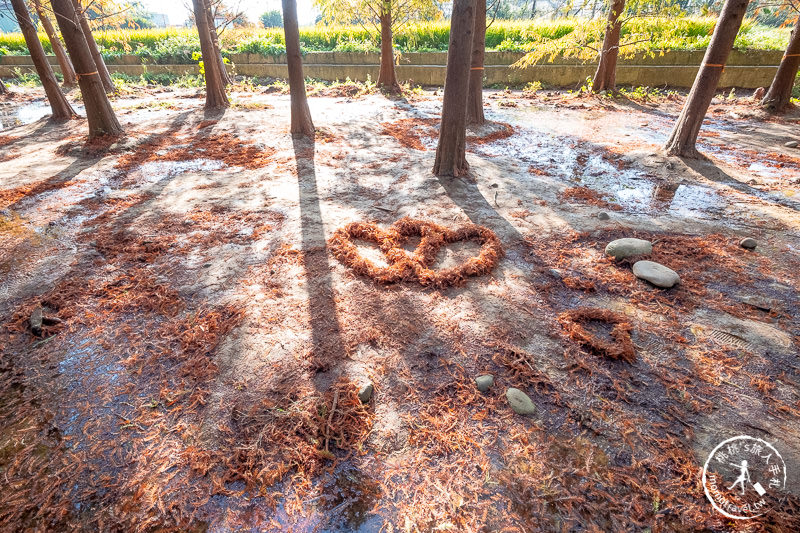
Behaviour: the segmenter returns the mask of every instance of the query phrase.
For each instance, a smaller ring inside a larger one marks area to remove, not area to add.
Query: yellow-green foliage
[[[487,30],[487,49],[534,52],[530,61],[544,60],[553,55],[589,58],[601,43],[604,24],[603,20],[566,19],[538,20],[494,21]],[[628,20],[623,28],[622,43],[635,43],[622,49],[623,54],[661,50],[704,49],[708,44],[715,22],[712,17],[642,17]],[[125,53],[133,53],[155,63],[181,62],[191,63],[193,54],[199,51],[199,43],[195,29],[157,29],[98,31],[94,35],[107,57]],[[304,50],[378,51],[379,42],[378,32],[359,26],[320,26],[300,28],[300,40]],[[227,29],[220,38],[224,54],[243,53],[279,54],[284,51],[283,31],[279,29]],[[430,51],[447,49],[449,38],[449,25],[446,20],[431,22],[413,22],[395,33],[395,47],[401,51]],[[775,28],[757,25],[751,21],[745,21],[736,42],[738,49],[783,49],[788,41],[789,28]],[[0,34],[0,55],[27,53],[24,40],[20,34]],[[46,36],[40,35],[47,51],[51,50]]]

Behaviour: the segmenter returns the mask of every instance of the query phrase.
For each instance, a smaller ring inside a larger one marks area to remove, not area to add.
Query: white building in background
[[[150,22],[152,23],[154,27],[159,28],[164,28],[169,26],[169,18],[166,14],[158,13],[150,13],[149,18]]]

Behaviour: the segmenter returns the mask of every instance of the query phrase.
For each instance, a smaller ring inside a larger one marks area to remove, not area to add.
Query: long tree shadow
[[[521,233],[493,207],[489,201],[481,192],[472,172],[465,178],[437,177],[439,183],[450,198],[464,213],[473,223],[485,226],[496,232],[507,245],[518,245],[523,244],[525,240]]]
[[[312,369],[316,371],[315,381],[321,390],[332,382],[334,376],[326,376],[335,361],[344,357],[346,352],[341,333],[332,283],[331,270],[320,205],[314,159],[315,145],[314,140],[295,136],[293,140],[298,180],[301,232],[302,260],[306,275],[313,350],[311,360]]]

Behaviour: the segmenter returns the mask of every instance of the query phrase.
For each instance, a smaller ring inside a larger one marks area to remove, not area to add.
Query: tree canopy
[[[407,22],[414,20],[434,20],[441,17],[441,11],[438,4],[435,0],[314,0],[315,5],[319,8],[322,13],[323,21],[329,23],[370,25],[379,28],[381,14],[388,12],[392,14],[392,29],[395,30]]]
[[[264,28],[275,28],[282,27],[283,23],[283,18],[281,12],[278,10],[272,10],[264,13],[259,16],[259,20],[261,24]]]

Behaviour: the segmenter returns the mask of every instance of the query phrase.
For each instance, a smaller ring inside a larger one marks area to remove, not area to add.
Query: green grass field
[[[106,55],[135,54],[148,59],[154,63],[187,63],[192,61],[192,54],[199,51],[199,42],[195,31],[188,29],[154,29],[148,30],[99,31],[94,34]],[[487,30],[487,48],[495,50],[527,51],[579,33],[582,40],[590,44],[602,39],[603,20],[558,19],[554,20],[512,21],[494,21]],[[623,29],[623,40],[636,42],[624,50],[629,53],[657,50],[691,50],[704,49],[708,44],[716,19],[708,17],[650,17],[630,20]],[[315,27],[301,28],[300,37],[304,51],[378,51],[378,35],[359,26]],[[221,38],[224,53],[259,53],[268,55],[279,54],[284,51],[282,30],[231,29],[224,32]],[[410,24],[395,35],[396,48],[401,52],[446,50],[449,37],[449,24],[445,21]],[[736,42],[737,49],[783,49],[788,41],[789,28],[776,28],[758,25],[749,21],[744,24]],[[26,54],[27,50],[21,34],[0,34],[0,54]],[[52,50],[46,36],[40,35],[46,51]]]

